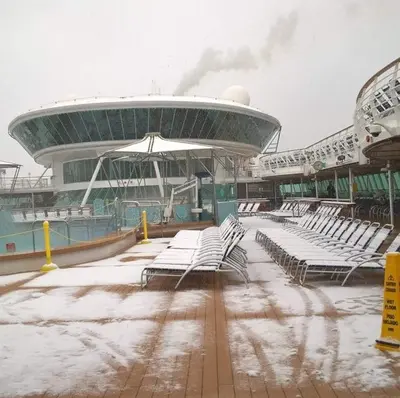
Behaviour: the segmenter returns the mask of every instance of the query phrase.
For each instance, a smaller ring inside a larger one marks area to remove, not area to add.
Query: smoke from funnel
[[[382,17],[394,13],[398,12],[398,0],[388,0],[384,2],[381,0],[342,0],[339,4],[343,7],[347,15],[352,18],[367,17],[373,18],[375,21],[379,16]]]
[[[265,45],[261,50],[261,60],[257,60],[251,49],[247,45],[236,50],[230,50],[225,54],[221,51],[211,48],[207,48],[201,56],[196,66],[190,71],[185,73],[174,93],[176,95],[183,95],[192,88],[198,85],[205,76],[210,72],[216,72],[232,70],[249,70],[258,68],[260,61],[270,63],[276,49],[281,48],[288,48],[293,39],[298,22],[298,11],[293,11],[286,17],[280,17],[272,27],[267,37]]]
[[[286,17],[279,17],[275,24],[271,28],[266,40],[264,47],[261,50],[261,57],[265,62],[270,63],[273,57],[275,51],[280,48],[287,48],[291,43],[294,37],[298,22],[298,11],[293,11]]]
[[[210,72],[216,72],[232,70],[245,70],[256,69],[258,66],[256,60],[249,47],[245,46],[235,50],[230,50],[225,54],[222,52],[208,47],[202,54],[196,66],[189,72],[184,75],[174,93],[176,95],[183,95],[192,88],[198,85],[203,78]]]

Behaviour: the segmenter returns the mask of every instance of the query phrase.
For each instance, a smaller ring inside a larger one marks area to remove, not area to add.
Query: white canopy
[[[0,159],[0,169],[13,168],[18,168],[21,166],[18,164],[9,162],[1,161]]]
[[[180,151],[184,155],[187,151],[193,152],[210,151],[217,150],[222,148],[207,145],[190,143],[179,141],[165,139],[158,133],[148,133],[141,141],[122,147],[108,151],[103,155],[113,155],[111,154],[128,156],[137,155],[148,155],[146,156],[156,155],[165,156],[170,153],[175,153],[175,156],[178,156]]]

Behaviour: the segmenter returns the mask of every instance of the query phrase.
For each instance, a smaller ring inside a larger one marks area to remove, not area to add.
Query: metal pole
[[[190,165],[191,160],[189,151],[187,151],[186,154],[186,181],[190,181],[192,172],[191,169],[191,163]],[[190,189],[188,193],[188,200],[190,204],[193,204],[192,189]]]
[[[35,217],[35,202],[34,193],[32,192],[31,196],[32,194],[31,202],[32,200],[32,209],[34,217]]]
[[[215,152],[211,151],[211,164],[212,184],[212,189],[213,197],[214,217],[216,225],[218,225],[218,215],[217,202],[217,198],[215,182],[215,170],[214,157],[214,153]]]
[[[33,187],[34,189],[42,179],[45,174],[49,169],[51,167],[47,166],[44,171],[39,178],[35,183]]]
[[[293,197],[293,184],[291,179],[290,181],[290,187],[291,197]]]
[[[246,200],[248,200],[248,184],[246,181],[245,185],[246,195]]]
[[[393,198],[393,187],[392,172],[390,167],[390,163],[388,160],[387,166],[388,172],[387,170],[388,178],[388,182],[389,198],[390,218],[390,222],[393,226],[394,224],[394,217]]]
[[[83,199],[82,198],[81,207],[82,207],[86,205],[88,199],[92,189],[94,183],[100,170],[103,160],[102,156],[101,158],[99,158],[98,162],[94,171]]]
[[[160,169],[159,171],[158,161],[154,160],[153,162],[153,166],[155,171],[157,182],[158,185],[161,198],[164,198],[164,191],[163,182],[161,178]]]
[[[318,193],[318,182],[316,174],[315,176],[315,191],[316,199],[317,199],[319,198]]]
[[[337,170],[334,170],[335,186],[335,191],[336,201],[339,201],[339,197],[338,184],[338,177]]]
[[[353,203],[353,174],[350,166],[349,168],[349,190],[350,194],[351,210],[351,217],[354,218],[354,207],[352,203]]]

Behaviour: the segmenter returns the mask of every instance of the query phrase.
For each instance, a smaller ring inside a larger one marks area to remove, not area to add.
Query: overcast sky
[[[1,134],[0,159],[24,164],[22,175],[42,173],[42,166],[36,165],[19,144],[8,136],[7,128],[10,121],[20,113],[57,100],[93,96],[122,96],[146,94],[152,91],[152,80],[163,94],[171,94],[185,86],[187,95],[219,96],[228,86],[235,84],[243,85],[250,93],[252,105],[278,118],[283,126],[280,149],[302,147],[352,124],[356,96],[363,83],[380,68],[400,56],[399,33],[400,0],[226,0],[33,0],[0,0],[0,7],[0,95],[1,103],[0,122]]]

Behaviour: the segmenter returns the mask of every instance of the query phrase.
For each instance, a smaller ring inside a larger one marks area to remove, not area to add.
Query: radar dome
[[[244,105],[249,106],[250,102],[250,97],[248,92],[241,86],[235,85],[230,87],[224,91],[220,99],[236,102]]]

